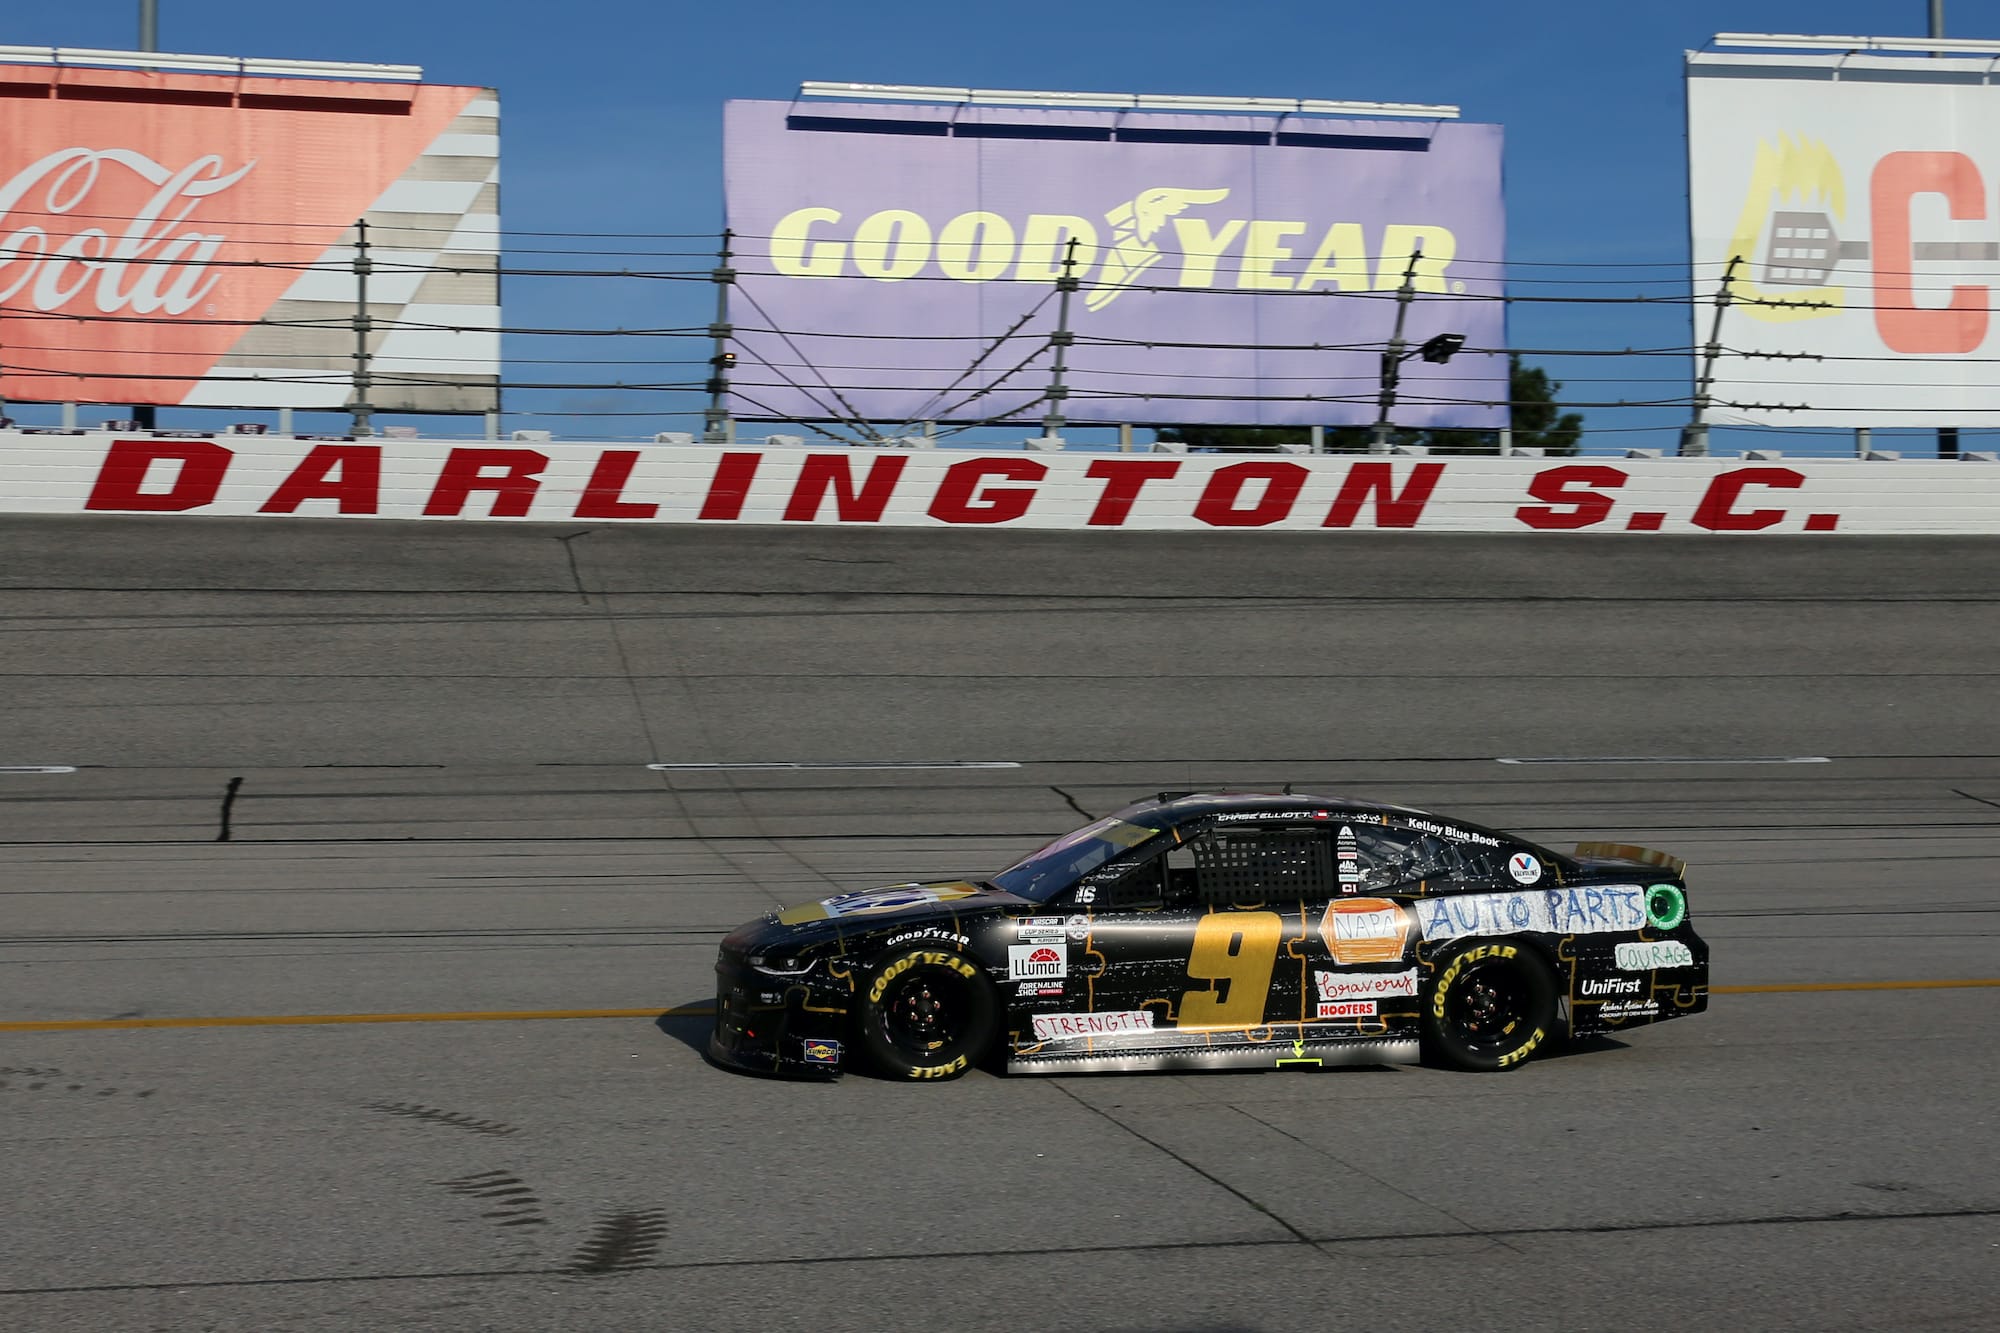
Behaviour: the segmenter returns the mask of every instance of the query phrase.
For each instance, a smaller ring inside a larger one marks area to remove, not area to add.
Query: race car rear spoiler
[[[1577,843],[1575,850],[1576,857],[1587,859],[1600,858],[1638,862],[1662,867],[1677,877],[1684,873],[1686,862],[1682,859],[1660,851],[1643,847],[1605,842]]]

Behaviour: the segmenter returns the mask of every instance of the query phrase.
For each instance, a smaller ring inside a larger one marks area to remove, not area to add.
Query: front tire
[[[992,988],[977,964],[955,951],[922,947],[895,951],[871,967],[856,1013],[857,1039],[876,1069],[892,1077],[917,1080],[954,1079],[979,1060],[997,1036],[998,1004]]]
[[[1527,945],[1503,941],[1467,941],[1442,958],[1423,1012],[1424,1047],[1443,1063],[1462,1070],[1488,1072],[1516,1068],[1547,1042],[1556,1027],[1557,1001],[1554,977],[1542,959]]]

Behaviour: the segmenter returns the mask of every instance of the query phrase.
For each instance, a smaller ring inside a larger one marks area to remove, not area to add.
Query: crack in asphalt
[[[1102,1108],[1086,1101],[1061,1083],[1054,1083],[1054,1090],[1069,1098],[1079,1106],[1100,1117],[1231,1195],[1256,1212],[1268,1218],[1289,1232],[1296,1242],[1312,1245],[1312,1239],[1294,1224],[1242,1190],[1201,1167]]]
[[[219,842],[227,842],[232,840],[232,821],[233,807],[244,780],[243,776],[232,776],[227,783],[220,810],[219,821],[219,830],[215,840]]]
[[[1087,821],[1094,821],[1097,817],[1080,805],[1074,796],[1060,787],[1050,785],[1049,790],[1063,799],[1073,811]]]
[[[1377,1175],[1254,1114],[1239,1105],[1230,1104],[1229,1109],[1307,1150],[1332,1162],[1419,1206],[1444,1216],[1465,1229],[1465,1235],[1483,1237],[1512,1252],[1520,1253],[1519,1247],[1510,1244],[1498,1235],[1479,1228],[1469,1220],[1440,1205],[1401,1188]]]
[[[898,1262],[925,1262],[1268,1249],[1414,1241],[1649,1234],[1745,1227],[1835,1225],[2000,1218],[2000,1207],[1868,1213],[1793,1214],[1648,1223],[1455,1231],[1388,1232],[1291,1239],[1160,1242],[1105,1246],[1073,1245],[825,1256],[647,1262],[620,1271],[694,1271],[770,1267],[811,1267]],[[206,1289],[234,1289],[383,1282],[525,1277],[575,1276],[567,1266],[469,1269],[265,1278],[110,1283],[31,1287],[0,1287],[0,1296]]]

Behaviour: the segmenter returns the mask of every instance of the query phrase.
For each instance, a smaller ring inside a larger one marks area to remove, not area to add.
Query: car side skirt
[[[1161,1049],[1062,1052],[1009,1057],[1006,1068],[1010,1074],[1050,1074],[1143,1071],[1187,1072],[1222,1069],[1323,1068],[1418,1063],[1421,1045],[1416,1038],[1389,1038],[1331,1043],[1307,1043],[1297,1048],[1287,1040],[1255,1045],[1210,1046]]]

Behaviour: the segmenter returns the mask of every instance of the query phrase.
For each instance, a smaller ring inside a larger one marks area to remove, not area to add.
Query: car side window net
[[[1466,876],[1466,864],[1458,848],[1440,838],[1431,835],[1371,825],[1341,826],[1337,835],[1344,848],[1351,843],[1357,847],[1358,857],[1350,864],[1358,866],[1359,879],[1344,879],[1340,888],[1346,893],[1369,893],[1428,880],[1455,880]]]
[[[1324,833],[1309,829],[1296,831],[1217,830],[1196,839],[1192,844],[1198,898],[1205,903],[1251,903],[1272,900],[1323,898],[1332,895],[1334,882],[1331,851]]]
[[[1191,850],[1184,846],[1152,851],[1138,860],[1114,864],[1085,878],[1094,886],[1094,903],[1101,910],[1134,910],[1190,905],[1195,899],[1195,872]]]

